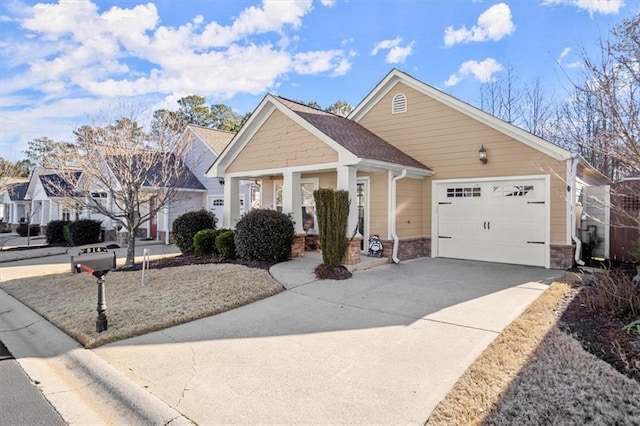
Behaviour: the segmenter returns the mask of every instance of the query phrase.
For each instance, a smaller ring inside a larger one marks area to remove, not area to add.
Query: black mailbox
[[[111,252],[105,247],[97,246],[95,247],[89,247],[81,249],[77,256],[71,256],[71,273],[78,273],[85,271],[97,278],[98,290],[98,298],[97,307],[98,317],[96,321],[96,331],[99,333],[107,330],[108,324],[106,313],[107,308],[106,303],[105,290],[104,286],[105,282],[104,276],[116,267],[116,252]]]
[[[71,273],[79,273],[83,271],[96,276],[103,275],[116,268],[116,252],[111,252],[105,247],[89,247],[81,249],[77,256],[71,256]]]

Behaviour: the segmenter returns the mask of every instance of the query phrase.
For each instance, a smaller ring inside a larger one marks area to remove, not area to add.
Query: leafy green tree
[[[354,108],[352,105],[347,102],[342,100],[339,100],[333,104],[325,109],[325,111],[330,113],[344,117],[348,116]]]

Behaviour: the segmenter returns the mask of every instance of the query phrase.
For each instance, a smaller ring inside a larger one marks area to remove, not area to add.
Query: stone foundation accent
[[[431,237],[416,237],[414,238],[400,239],[398,245],[398,251],[397,255],[399,260],[407,260],[422,257],[431,257]],[[383,255],[392,259],[393,251],[393,240],[382,240],[383,246]]]
[[[320,245],[319,239],[319,235],[315,234],[307,234],[305,237],[305,251],[320,251],[321,248]]]
[[[361,257],[361,243],[363,239],[362,237],[355,237],[357,238],[350,239],[350,243],[349,243],[344,256],[342,260],[342,265],[352,265],[360,263]]]
[[[165,240],[166,235],[166,231],[158,231],[158,240],[164,242]],[[169,232],[169,243],[171,244],[175,243],[175,241],[174,236],[172,232]]]
[[[301,233],[299,234],[295,234],[293,242],[291,247],[290,258],[302,257],[304,256],[305,246],[305,241],[306,233]]]
[[[572,267],[574,263],[574,255],[575,247],[572,245],[558,245],[550,244],[550,267],[556,269],[568,269]]]

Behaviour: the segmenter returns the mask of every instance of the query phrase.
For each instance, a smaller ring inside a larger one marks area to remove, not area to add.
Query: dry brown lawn
[[[585,351],[576,340],[559,330],[556,324],[560,302],[570,289],[569,284],[555,283],[519,317],[502,332],[465,373],[447,396],[436,408],[426,425],[461,425],[562,424],[640,424],[640,386],[637,382],[619,373],[608,364]]]
[[[97,295],[97,279],[87,274],[62,274],[8,281],[0,284],[1,288],[54,324],[87,348],[158,330],[222,312],[256,301],[283,291],[282,286],[273,279],[266,270],[231,264],[207,264],[149,270],[145,272],[145,286],[141,282],[142,271],[114,271],[106,276],[106,293],[108,330],[99,334],[95,330]]]

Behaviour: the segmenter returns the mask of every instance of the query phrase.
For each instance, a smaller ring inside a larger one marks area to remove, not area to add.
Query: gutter
[[[577,167],[580,160],[576,157],[571,158],[570,181],[570,214],[571,238],[576,244],[574,259],[577,265],[583,266],[585,262],[581,260],[582,244],[581,240],[576,236],[576,191]]]
[[[406,177],[408,172],[407,169],[403,169],[400,175],[393,177],[391,186],[390,190],[391,194],[390,224],[391,236],[393,240],[392,261],[397,264],[400,262],[397,256],[399,242],[399,238],[396,232],[396,219],[397,217],[396,212],[397,186],[397,181],[398,181]]]

